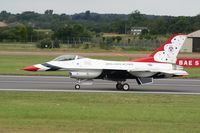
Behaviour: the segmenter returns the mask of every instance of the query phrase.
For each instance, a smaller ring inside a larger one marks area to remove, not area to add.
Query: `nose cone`
[[[40,69],[34,66],[27,66],[29,67],[22,68],[22,70],[29,71],[38,71]]]

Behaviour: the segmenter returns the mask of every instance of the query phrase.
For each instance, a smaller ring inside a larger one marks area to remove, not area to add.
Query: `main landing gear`
[[[120,82],[119,81],[116,85],[116,89],[119,90],[121,90],[128,91],[130,88],[129,84],[125,83],[123,84]]]

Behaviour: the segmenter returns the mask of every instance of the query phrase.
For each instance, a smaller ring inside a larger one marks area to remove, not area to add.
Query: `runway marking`
[[[35,83],[48,84],[46,83],[50,84],[61,83],[65,84],[66,83],[72,83],[72,84],[77,82],[69,81],[62,81],[64,82],[58,81],[55,82],[49,81],[44,82],[40,81],[0,81],[0,83]],[[114,84],[114,82],[112,83],[95,83],[95,81],[93,82],[96,84]]]
[[[0,75],[0,77],[9,77],[14,78],[12,77],[16,78],[14,77],[24,78],[28,78],[26,77],[31,78],[47,78],[51,79],[60,78],[69,79],[70,77],[65,76],[67,77],[63,76],[25,76],[11,75]]]
[[[52,90],[44,89],[46,90],[42,89],[0,89],[0,91],[12,91],[27,92],[65,92],[80,93],[118,93],[131,94],[129,93],[136,94],[158,94],[173,95],[200,95],[200,93],[183,92],[156,92],[152,91],[151,93],[151,91],[147,92],[133,91],[107,91],[91,90]]]
[[[62,84],[67,83],[74,83],[70,81],[62,82],[53,82],[49,81],[45,82],[37,81],[0,81],[0,83],[31,83],[38,84],[36,83],[41,84],[49,84],[62,83]]]

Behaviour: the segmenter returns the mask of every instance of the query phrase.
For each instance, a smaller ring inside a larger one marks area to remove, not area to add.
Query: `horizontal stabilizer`
[[[177,76],[188,76],[189,75],[186,71],[180,70],[171,70],[165,71],[167,70],[163,71],[162,70],[159,72],[163,73],[170,74]]]
[[[140,85],[144,84],[148,84],[153,83],[153,78],[136,78],[137,83]]]

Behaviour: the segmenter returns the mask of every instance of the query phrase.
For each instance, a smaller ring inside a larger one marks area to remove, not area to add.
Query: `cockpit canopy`
[[[52,60],[54,61],[68,61],[73,60],[82,59],[83,57],[76,55],[63,55],[58,57],[54,59]]]

